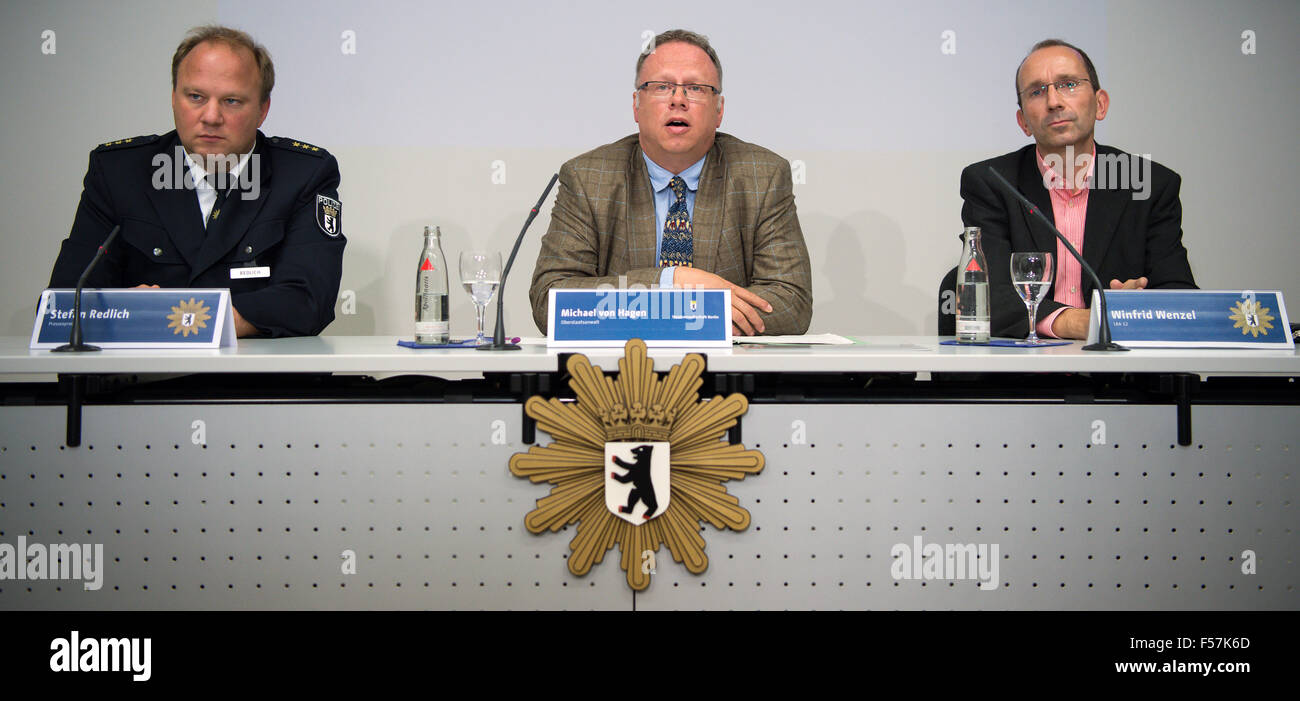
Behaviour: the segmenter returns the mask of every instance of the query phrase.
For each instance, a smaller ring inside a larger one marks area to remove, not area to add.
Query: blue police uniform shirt
[[[679,174],[675,174],[660,166],[642,152],[654,193],[655,211],[657,225],[655,255],[658,261],[662,247],[663,234],[667,213],[676,197],[668,185],[674,176],[681,176],[686,186],[685,196],[688,213],[693,219],[693,208],[701,174],[707,156],[702,158]],[[673,274],[676,267],[667,267],[662,270],[659,285],[664,288],[671,288],[673,284]]]

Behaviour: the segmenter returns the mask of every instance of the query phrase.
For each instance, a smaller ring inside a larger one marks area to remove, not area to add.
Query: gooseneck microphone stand
[[[1031,214],[1035,216],[1048,227],[1088,274],[1098,292],[1100,321],[1098,339],[1096,343],[1083,346],[1082,351],[1125,351],[1130,350],[1113,342],[1111,332],[1104,289],[1096,273],[1064,235],[1040,212],[1038,208],[1019,192],[993,167],[989,166],[988,171],[994,175],[1005,191],[1013,195]]]
[[[503,272],[497,296],[496,320],[492,343],[477,346],[475,350],[484,351],[513,351],[520,350],[520,345],[506,343],[505,338],[503,315],[503,304],[506,281],[510,270],[525,234],[558,179],[558,173],[553,175],[537,203],[531,210],[515,242]]]
[[[116,225],[105,240],[99,247],[94,256],[79,278],[76,287],[74,297],[73,320],[69,343],[54,348],[51,352],[86,352],[101,351],[100,347],[84,343],[81,322],[81,308],[82,292],[86,281],[89,275],[103,256],[110,245],[120,231],[120,225]]]

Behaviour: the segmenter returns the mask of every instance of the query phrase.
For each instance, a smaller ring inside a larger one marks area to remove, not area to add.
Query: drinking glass
[[[1036,310],[1051,285],[1054,273],[1053,254],[1048,252],[1017,252],[1012,254],[1010,262],[1010,273],[1013,286],[1026,305],[1028,314],[1029,331],[1025,345],[1038,345],[1048,342],[1039,339],[1036,330]]]
[[[481,250],[471,250],[460,253],[459,269],[462,284],[476,306],[477,316],[477,333],[476,344],[481,345],[492,342],[485,335],[485,308],[496,292],[500,282],[502,268],[500,254]]]

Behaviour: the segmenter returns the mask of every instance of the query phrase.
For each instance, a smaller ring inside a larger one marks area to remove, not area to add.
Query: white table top
[[[396,346],[397,336],[352,337],[324,336],[299,338],[242,340],[236,347],[216,350],[109,350],[79,355],[28,350],[29,337],[0,337],[0,375],[79,374],[319,372],[376,373],[552,372],[558,369],[557,354],[581,352],[602,368],[615,370],[623,349],[577,349],[549,350],[542,346],[527,346],[515,352],[482,352],[469,349],[414,350]],[[1294,351],[1237,350],[1147,349],[1116,353],[1084,352],[1080,343],[1039,349],[943,346],[935,336],[849,336],[859,342],[854,345],[798,347],[743,347],[705,351],[710,372],[1063,372],[1186,373],[1241,375],[1279,374],[1300,376],[1300,354]],[[658,369],[665,370],[692,350],[676,349],[650,349]]]

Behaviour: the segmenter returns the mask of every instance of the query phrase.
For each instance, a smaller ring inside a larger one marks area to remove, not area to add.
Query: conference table
[[[550,488],[512,475],[510,457],[552,440],[522,409],[529,396],[572,398],[566,362],[576,352],[607,373],[617,372],[623,348],[551,349],[535,344],[516,352],[401,349],[395,336],[251,339],[218,350],[114,350],[77,355],[28,350],[28,338],[0,337],[0,543],[103,544],[102,583],[94,590],[68,579],[0,579],[0,609],[101,610],[215,609],[1063,609],[1276,610],[1297,608],[1296,427],[1300,425],[1300,357],[1293,351],[1165,350],[1089,353],[1078,344],[1032,349],[941,345],[937,337],[850,336],[853,345],[739,345],[725,350],[649,349],[655,372],[666,372],[694,351],[705,358],[701,399],[743,393],[749,408],[725,439],[763,453],[762,471],[724,484],[752,519],[740,532],[701,525],[709,567],[694,575],[663,550],[633,560],[654,565],[648,588],[630,590],[615,547],[583,577],[566,569],[575,526],[533,534],[523,520]]]

